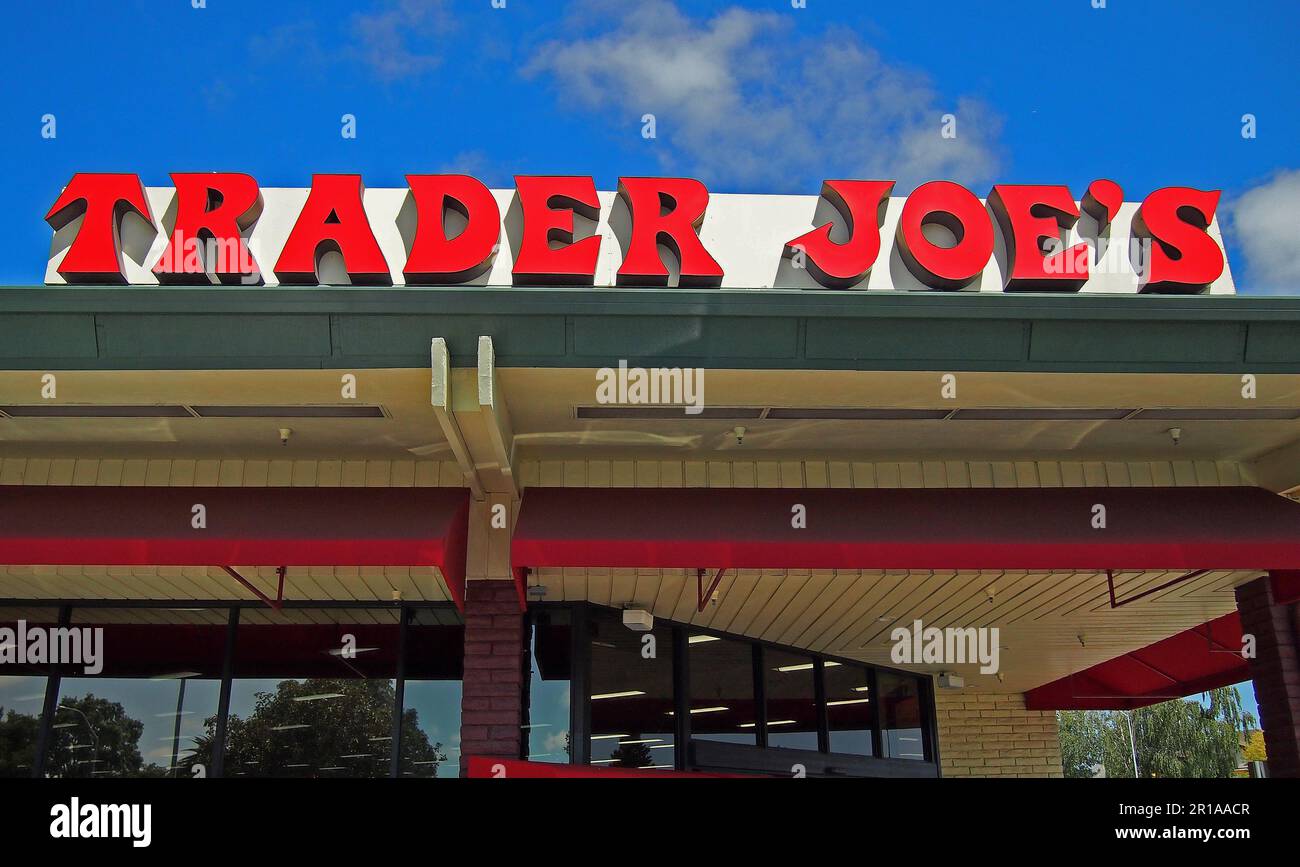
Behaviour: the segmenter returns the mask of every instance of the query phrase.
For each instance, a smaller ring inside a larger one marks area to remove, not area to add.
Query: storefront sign
[[[701,182],[686,178],[621,177],[617,192],[603,192],[586,176],[518,176],[514,190],[492,190],[468,175],[408,175],[406,188],[365,190],[358,174],[315,174],[310,188],[261,188],[251,176],[238,173],[175,173],[172,187],[145,188],[136,174],[75,174],[45,217],[54,230],[46,283],[314,285],[440,285],[943,290],[1084,292],[1231,293],[1233,288],[1215,215],[1220,193],[1176,186],[1156,190],[1139,203],[1126,203],[1117,183],[1095,180],[1078,202],[1064,185],[995,185],[983,201],[960,184],[940,180],[923,184],[906,197],[894,197],[892,180],[827,180],[818,196],[711,195]]]

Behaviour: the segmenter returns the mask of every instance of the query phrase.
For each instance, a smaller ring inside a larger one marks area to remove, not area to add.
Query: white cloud
[[[1229,204],[1230,238],[1244,255],[1247,279],[1239,282],[1239,291],[1253,293],[1300,294],[1300,222],[1296,216],[1300,211],[1300,169],[1278,172],[1271,180],[1248,191]]]
[[[380,79],[389,81],[418,76],[438,66],[443,60],[437,52],[416,50],[412,45],[418,40],[426,40],[436,46],[440,37],[451,30],[454,24],[444,0],[397,0],[390,3],[381,11],[368,14],[356,14],[353,19],[359,57]]]
[[[690,18],[672,0],[650,0],[623,14],[575,19],[574,27],[585,25],[589,35],[547,42],[538,49],[523,71],[530,76],[547,76],[556,84],[562,105],[608,113],[608,122],[638,136],[641,115],[656,115],[660,162],[665,170],[691,172],[714,184],[806,191],[830,176],[896,178],[901,193],[926,180],[945,177],[977,186],[990,181],[998,170],[997,139],[1001,126],[989,107],[970,97],[945,106],[924,74],[888,63],[852,29],[831,28],[813,37],[799,35],[787,16],[730,8],[707,20]],[[957,115],[957,138],[940,136],[944,113]]]

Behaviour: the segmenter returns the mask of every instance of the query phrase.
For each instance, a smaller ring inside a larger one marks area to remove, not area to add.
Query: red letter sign
[[[521,285],[589,285],[593,284],[601,239],[597,234],[574,243],[574,212],[594,221],[599,219],[599,203],[593,179],[588,177],[516,176],[517,193],[523,217],[523,225],[518,253],[513,268],[514,281]],[[557,250],[550,247],[552,240],[567,245]]]
[[[101,282],[125,284],[127,280],[122,269],[120,234],[121,221],[128,212],[134,212],[152,224],[152,218],[141,182],[136,174],[112,174],[76,173],[46,215],[46,220],[57,232],[84,214],[85,218],[57,270],[68,283]]]
[[[176,190],[176,219],[166,250],[153,269],[160,283],[189,283],[201,278],[205,283],[209,273],[224,283],[240,283],[256,273],[256,267],[246,249],[242,234],[261,214],[263,203],[257,182],[250,175],[239,173],[173,173],[171,177]],[[213,254],[211,262],[198,255],[209,243]]]
[[[1223,252],[1206,230],[1213,219],[1221,191],[1204,191],[1181,187],[1170,187],[1154,191],[1146,198],[1134,217],[1132,225],[1135,236],[1150,243],[1149,256],[1140,291],[1169,294],[1192,294],[1202,292],[1222,274],[1224,266]]]
[[[669,274],[659,255],[658,245],[662,244],[671,250],[679,261],[679,285],[683,287],[716,287],[722,284],[723,270],[704,247],[697,234],[704,217],[709,197],[707,189],[698,180],[683,178],[639,178],[620,178],[618,193],[630,211],[632,225],[628,249],[616,277],[617,285],[667,286]]]
[[[406,179],[414,197],[417,214],[416,231],[404,272],[407,284],[457,283],[473,279],[490,269],[495,258],[501,225],[500,211],[490,190],[475,178],[464,175],[407,175]],[[466,219],[467,225],[456,237],[448,239],[443,225],[446,208],[452,208]]]
[[[274,268],[277,277],[284,283],[317,283],[318,252],[336,250],[342,254],[347,274],[354,284],[386,285],[392,281],[386,261],[371,228],[363,206],[361,176],[353,174],[314,174],[311,190]]]
[[[831,203],[844,221],[850,234],[849,240],[842,245],[830,239],[832,225],[828,223],[787,243],[783,256],[790,259],[802,251],[807,258],[807,268],[817,282],[830,289],[847,289],[859,283],[868,276],[880,252],[880,230],[895,181],[827,180],[823,185],[820,196]]]
[[[992,224],[987,212],[976,196],[959,184],[943,181],[935,181],[921,185],[908,197],[901,216],[897,234],[897,244],[903,262],[918,280],[934,289],[960,289],[968,285],[980,274],[993,252],[994,240]],[[954,236],[957,242],[951,247],[942,247],[931,242],[924,235],[922,229],[926,224],[936,224],[946,227]]]
[[[1060,230],[1071,228],[1078,221],[1080,213],[1067,187],[1058,185],[995,185],[989,195],[988,202],[999,223],[1007,249],[1008,267],[1004,287],[1006,291],[1077,291],[1088,279],[1089,246],[1083,243],[1046,255],[1043,241],[1050,239],[1059,245]]]

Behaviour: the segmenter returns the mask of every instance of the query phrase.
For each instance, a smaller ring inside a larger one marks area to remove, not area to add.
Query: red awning
[[[1026,707],[1033,710],[1108,710],[1137,708],[1230,685],[1250,679],[1248,663],[1242,656],[1242,631],[1239,615],[1236,611],[1153,644],[1026,692]]]
[[[956,489],[528,488],[511,547],[514,567],[779,568],[842,569],[1051,569],[1055,570],[1300,569],[1300,504],[1255,487],[1154,487],[1146,488],[1052,488]],[[1097,506],[1104,506],[1105,528],[1096,528]],[[806,516],[806,528],[796,528],[801,513]]]
[[[147,566],[220,566],[239,565],[312,566],[435,566],[442,572],[450,594],[460,608],[463,604],[469,493],[461,488],[405,488],[0,486],[0,564]],[[202,506],[203,527],[196,527],[197,506]]]

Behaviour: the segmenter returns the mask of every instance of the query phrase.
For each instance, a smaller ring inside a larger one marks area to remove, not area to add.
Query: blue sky
[[[211,0],[124,0],[115,4],[73,0],[58,4],[14,4],[7,12],[2,58],[6,108],[0,146],[14,194],[0,218],[0,281],[39,282],[50,231],[41,218],[73,171],[137,171],[147,184],[166,184],[169,170],[249,171],[264,185],[305,186],[312,172],[357,171],[369,186],[401,186],[404,173],[459,169],[501,186],[515,173],[590,173],[605,190],[622,174],[692,174],[717,191],[815,193],[824,176],[896,177],[901,192],[930,177],[968,182],[983,196],[993,181],[1068,183],[1078,196],[1092,178],[1111,177],[1134,199],[1168,184],[1224,189],[1231,262],[1243,290],[1300,294],[1300,227],[1288,207],[1300,204],[1300,96],[1294,5],[1283,0],[1104,0],[1016,0],[906,4],[811,0],[798,10],[787,0],[649,0],[645,2],[508,0],[503,10],[484,0],[378,0],[374,2]],[[945,143],[936,132],[948,111],[958,118],[958,138]],[[357,116],[357,138],[339,135],[344,113]],[[1241,137],[1243,113],[1257,117],[1257,138]],[[657,138],[643,139],[641,116],[656,116]],[[41,138],[44,114],[55,115],[57,138]]]

